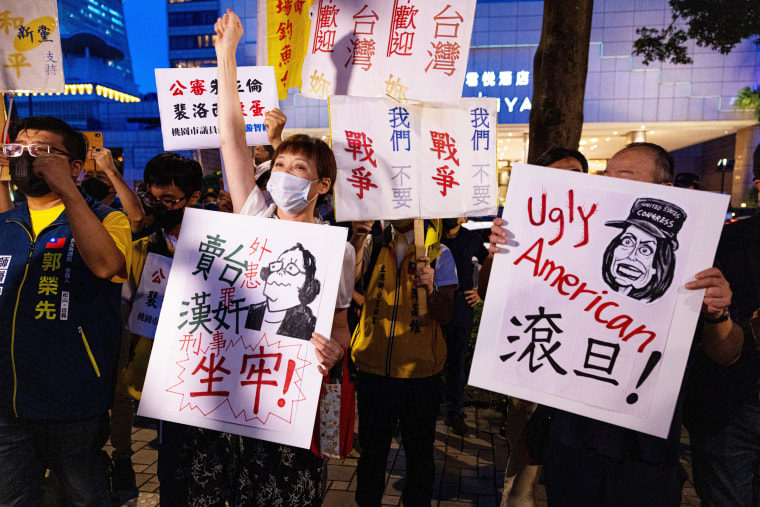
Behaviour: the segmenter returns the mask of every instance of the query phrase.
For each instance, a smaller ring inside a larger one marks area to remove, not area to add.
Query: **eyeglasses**
[[[160,199],[156,199],[152,194],[148,193],[141,193],[139,195],[142,201],[143,205],[150,208],[154,208],[159,204],[167,209],[172,210],[184,200],[185,200],[189,197],[187,195],[175,200],[165,197]]]
[[[14,143],[10,143],[3,146],[3,153],[8,157],[14,158],[22,155],[24,148],[26,148],[28,152],[32,157],[36,157],[40,154],[55,152],[61,153],[73,159],[71,155],[64,151],[47,144],[35,144],[25,145]]]
[[[286,266],[284,268],[286,272],[292,276],[296,276],[298,274],[305,274],[305,271],[301,270],[297,265],[291,262]],[[273,261],[268,266],[271,273],[275,273],[281,271],[283,268],[283,261]]]

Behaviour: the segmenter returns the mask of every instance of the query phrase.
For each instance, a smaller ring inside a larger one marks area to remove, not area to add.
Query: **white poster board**
[[[131,333],[150,338],[154,338],[163,302],[169,274],[171,270],[172,259],[155,253],[148,253],[143,269],[139,287],[132,303],[132,307],[127,324],[127,328]]]
[[[0,0],[0,62],[0,92],[22,91],[60,93],[64,91],[64,73],[57,5],[56,0],[36,0],[32,2],[24,2],[16,0]]]
[[[217,67],[205,67],[203,68],[187,68],[155,69],[164,150],[178,150],[221,147],[218,131],[217,110]],[[246,126],[246,140],[248,145],[264,145],[269,144],[264,123],[264,112],[279,106],[273,67],[238,67],[237,71],[239,96]]]
[[[342,228],[222,213],[187,208],[171,270],[138,413],[143,416],[223,431],[304,448],[309,448],[322,378],[318,371],[314,349],[308,340],[313,329],[324,336],[330,336],[347,232]]]
[[[508,246],[495,255],[469,379],[472,385],[533,401],[663,438],[668,435],[704,292],[686,290],[683,285],[699,272],[712,266],[729,196],[518,164],[513,167],[503,217],[510,236]]]
[[[335,94],[375,97],[388,96],[401,100],[420,99],[433,102],[447,102],[459,100],[466,71],[476,0],[315,0],[310,13],[311,21],[309,43],[302,69],[301,93],[308,97],[325,99]]]
[[[341,96],[334,96],[329,99],[332,148],[339,169],[334,189],[337,221],[355,220],[487,216],[496,214],[498,193],[496,155],[496,101],[488,98],[463,98],[450,105],[414,104],[401,104],[391,99]]]

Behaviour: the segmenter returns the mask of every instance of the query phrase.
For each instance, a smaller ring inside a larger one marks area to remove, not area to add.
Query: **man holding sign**
[[[356,501],[361,506],[379,506],[385,489],[385,470],[393,432],[398,422],[406,453],[407,475],[402,500],[405,505],[429,505],[432,497],[435,467],[433,457],[435,425],[441,399],[440,374],[446,361],[446,344],[440,326],[450,323],[457,280],[455,264],[450,251],[443,245],[433,268],[428,257],[415,258],[413,219],[392,221],[380,237],[368,236],[357,252],[357,274],[364,276],[365,300],[359,324],[352,341],[352,357],[358,370],[359,435],[362,452],[358,463]],[[427,294],[430,321],[423,325],[419,320],[416,287],[423,287]]]
[[[577,505],[580,501],[585,505],[680,505],[681,489],[685,476],[678,460],[681,423],[680,404],[676,408],[667,440],[600,421],[558,410],[551,422],[548,449],[543,460],[548,501],[554,505]],[[727,365],[733,363],[740,353],[742,337],[740,328],[723,315],[731,300],[731,289],[718,268],[711,268],[695,274],[695,280],[685,284],[687,290],[705,290],[697,336],[703,350],[716,364]],[[651,183],[668,184],[672,181],[673,160],[663,148],[649,143],[636,143],[623,149],[610,159],[605,174],[612,177]],[[491,231],[491,253],[498,252],[501,244],[507,244],[506,231],[502,228],[503,220],[497,217]],[[665,213],[650,213],[651,222],[668,220]],[[644,227],[655,235],[666,236],[650,223]],[[618,274],[633,275],[633,268],[617,268]],[[615,225],[633,227],[630,218]],[[643,236],[628,243],[643,243]],[[641,208],[643,203],[637,201],[633,208]]]

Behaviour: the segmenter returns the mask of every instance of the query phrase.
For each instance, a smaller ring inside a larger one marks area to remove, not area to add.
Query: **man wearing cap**
[[[639,198],[634,203],[626,220],[608,221],[605,225],[622,229],[619,235],[612,240],[605,251],[602,268],[603,279],[608,286],[617,292],[648,303],[659,299],[671,285],[675,268],[675,251],[678,247],[677,234],[680,230],[686,217],[684,210],[673,204],[658,199],[648,198]]]
[[[681,403],[679,399],[667,439],[663,439],[557,409],[551,420],[547,448],[544,458],[544,476],[548,503],[553,506],[677,506],[681,504],[681,491],[686,475],[679,461],[681,422]],[[741,350],[742,338],[741,328],[725,315],[731,300],[731,289],[719,269],[713,267],[695,274],[695,279],[685,284],[687,290],[705,289],[700,319],[695,337],[696,345],[717,365],[726,366],[735,362]],[[623,148],[610,159],[605,172],[606,176],[643,182],[671,185],[673,172],[673,159],[662,147],[649,143],[634,143]],[[667,235],[655,222],[661,225],[675,215],[654,212],[654,206],[642,206],[640,201],[633,208],[634,218],[623,222],[630,227],[632,222],[662,236]],[[502,219],[495,219],[491,237],[491,252],[500,251],[499,245],[508,243]],[[628,270],[620,268],[628,282],[636,277]],[[673,234],[679,232],[673,226],[670,230]],[[669,205],[674,213],[677,207]]]

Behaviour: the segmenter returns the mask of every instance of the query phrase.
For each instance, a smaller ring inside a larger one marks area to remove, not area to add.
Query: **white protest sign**
[[[495,215],[497,211],[496,144],[496,101],[488,98],[467,98],[450,105],[414,104],[400,104],[392,99],[334,96],[329,100],[332,149],[339,167],[335,187],[336,218],[340,221],[351,220],[424,218]]]
[[[537,402],[663,438],[668,435],[704,292],[686,290],[683,285],[697,273],[712,266],[729,196],[518,164],[513,167],[503,216],[507,230],[515,236],[494,258],[469,380],[472,385]]]
[[[301,92],[304,96],[325,99],[335,94],[375,97],[390,96],[400,100],[417,99],[435,102],[457,101],[461,94],[466,71],[476,0],[316,0],[312,7],[309,43],[302,69],[302,81]]]
[[[217,116],[217,67],[205,67],[203,68],[187,68],[155,69],[164,150],[177,150],[220,147]],[[273,67],[238,67],[237,71],[240,100],[246,126],[246,140],[248,145],[269,144],[264,123],[264,111],[279,107]]]
[[[309,447],[317,408],[322,378],[318,371],[314,348],[308,341],[313,331],[330,337],[347,231],[342,228],[222,213],[187,208],[172,265],[138,413],[144,416],[233,433],[305,448]]]
[[[171,270],[172,259],[155,253],[149,253],[145,261],[139,286],[132,304],[132,308],[127,323],[127,328],[131,333],[150,338],[154,338],[164,297],[168,276]]]
[[[57,5],[56,0],[36,0],[32,2],[20,2],[16,0],[0,0],[0,62],[0,92],[22,91],[37,92],[64,92],[63,63]]]

